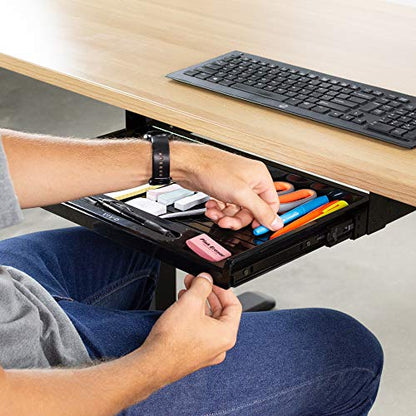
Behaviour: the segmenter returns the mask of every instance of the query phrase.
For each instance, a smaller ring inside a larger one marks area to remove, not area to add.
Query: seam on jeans
[[[205,414],[202,416],[223,416],[231,413],[237,411],[250,407],[257,404],[261,404],[273,399],[281,395],[288,393],[316,382],[325,379],[330,378],[336,375],[343,374],[356,371],[369,372],[374,378],[377,375],[372,371],[368,369],[359,367],[349,369],[337,371],[324,376],[319,376],[306,382],[293,386],[277,393],[263,398],[254,400],[251,402],[238,406],[228,409]]]
[[[93,305],[127,286],[137,280],[142,279],[148,277],[152,275],[151,270],[153,269],[146,269],[145,271],[141,270],[139,275],[135,272],[131,273],[103,288],[99,292],[92,295],[82,300],[82,302],[91,305]],[[108,288],[110,288],[109,291],[104,291]]]

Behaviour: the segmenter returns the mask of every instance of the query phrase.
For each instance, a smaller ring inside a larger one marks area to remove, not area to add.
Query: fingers
[[[240,229],[248,225],[253,221],[253,217],[250,211],[244,208],[240,208],[232,217],[228,216],[223,217],[218,221],[218,225],[223,228],[227,228],[231,229],[236,230]]]
[[[247,187],[246,187],[235,194],[238,200],[235,202],[248,209],[253,215],[258,222],[271,230],[278,230],[283,227],[283,223],[281,219],[277,216],[277,212],[274,207],[275,207],[275,201],[271,205],[254,192],[254,191]],[[265,192],[268,194],[268,191]]]
[[[213,284],[213,280],[211,276],[207,273],[200,273],[199,275],[192,279],[191,284],[187,292],[192,294],[199,298],[205,302],[212,291]]]
[[[207,304],[208,310],[206,307],[206,314],[215,318],[218,318],[221,314],[222,310],[222,306],[221,303],[218,298],[214,292],[211,292],[208,297],[207,299],[209,306]],[[191,285],[192,281],[195,277],[195,276],[189,274],[185,276],[184,283],[186,288],[189,289]],[[178,295],[178,297],[181,292],[185,292],[185,290],[181,290]]]
[[[237,331],[241,317],[242,311],[242,306],[239,300],[235,294],[231,290],[227,290],[214,286],[213,291],[217,296],[223,307],[221,315],[218,319],[223,322],[225,322],[232,326]]]

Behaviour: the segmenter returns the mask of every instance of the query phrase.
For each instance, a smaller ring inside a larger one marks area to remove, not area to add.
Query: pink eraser
[[[231,256],[232,254],[206,234],[201,234],[197,236],[187,240],[186,243],[189,248],[201,257],[205,259],[213,262],[217,262],[225,259]]]

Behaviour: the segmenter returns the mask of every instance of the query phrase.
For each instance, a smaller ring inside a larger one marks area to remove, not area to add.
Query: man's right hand
[[[165,311],[156,323],[141,349],[150,352],[156,356],[161,364],[159,369],[155,369],[167,384],[177,380],[201,368],[221,363],[226,358],[226,352],[235,345],[242,311],[241,304],[236,296],[229,290],[225,290],[213,285],[211,276],[206,273],[202,273],[196,277],[189,275],[184,279],[187,289],[180,292],[178,301]],[[208,301],[210,308],[206,307]]]

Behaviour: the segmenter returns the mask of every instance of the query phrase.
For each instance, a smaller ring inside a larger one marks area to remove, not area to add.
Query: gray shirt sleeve
[[[2,144],[1,137],[0,138],[0,229],[17,223],[22,220],[23,216],[16,196],[14,190],[12,182],[9,174],[7,161]]]

